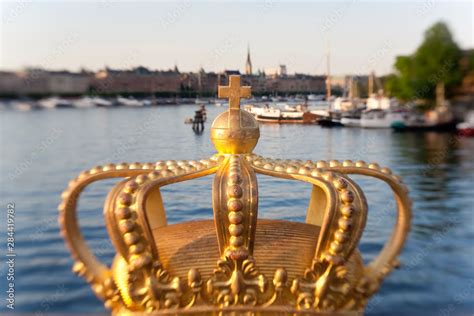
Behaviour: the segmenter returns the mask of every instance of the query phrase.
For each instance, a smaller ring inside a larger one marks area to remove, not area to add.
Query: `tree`
[[[459,83],[462,77],[459,63],[461,55],[461,51],[453,39],[448,27],[444,22],[438,22],[428,29],[425,33],[423,42],[412,55],[406,56],[398,56],[394,66],[397,72],[386,80],[386,88],[392,95],[404,100],[421,99],[434,100],[436,88],[438,84],[444,83],[448,91]]]

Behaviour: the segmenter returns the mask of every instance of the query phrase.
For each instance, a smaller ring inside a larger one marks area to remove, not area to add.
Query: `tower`
[[[250,55],[250,50],[248,45],[247,59],[246,61],[245,74],[248,75],[252,75],[252,65]]]

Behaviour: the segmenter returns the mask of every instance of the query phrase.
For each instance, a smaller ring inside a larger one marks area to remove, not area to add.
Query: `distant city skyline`
[[[67,69],[75,72],[83,68],[96,71],[105,67],[127,69],[142,66],[152,69],[164,70],[177,67],[184,72],[195,72],[201,68],[207,71],[219,72],[230,68],[244,73],[249,45],[253,71],[275,69],[281,64],[286,65],[289,73],[325,74],[326,68],[327,42],[331,52],[331,73],[335,75],[352,74],[366,74],[374,70],[378,76],[391,72],[395,56],[411,54],[422,41],[424,31],[440,19],[448,24],[458,45],[463,49],[473,48],[473,21],[474,9],[472,1],[458,2],[419,1],[413,2],[330,2],[296,3],[273,1],[234,3],[206,3],[187,0],[171,2],[115,2],[106,0],[93,2],[0,2],[1,19],[0,70],[17,70],[27,67],[37,67],[54,70]]]

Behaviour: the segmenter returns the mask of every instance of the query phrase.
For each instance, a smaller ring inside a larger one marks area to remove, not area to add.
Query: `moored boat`
[[[473,137],[474,135],[474,111],[473,111],[468,112],[468,113],[465,121],[461,123],[457,124],[456,128],[459,135],[464,136],[468,136]]]
[[[393,122],[391,126],[394,130],[399,131],[452,131],[456,129],[456,122],[452,113],[448,107],[444,106],[436,108],[435,110],[428,111],[421,113],[415,113],[413,111],[410,115],[406,115],[399,119]]]
[[[74,106],[73,102],[69,101],[69,100],[56,97],[51,97],[49,98],[43,99],[39,101],[39,105],[44,108],[48,109],[59,108],[74,108]]]
[[[325,115],[319,116],[318,115],[317,124],[323,127],[341,127],[343,126],[341,122],[341,112],[331,110],[331,106],[329,110],[328,109]]]
[[[348,127],[361,127],[361,111],[350,111],[352,112],[347,112],[343,113],[340,121],[343,126]]]
[[[253,114],[257,121],[267,123],[273,123],[284,124],[288,123],[311,124],[316,122],[318,116],[302,109],[301,107],[296,110],[286,111],[278,108],[270,107],[267,105],[262,108],[249,105],[245,105],[245,110],[250,113]]]
[[[132,97],[127,98],[121,97],[117,97],[117,101],[119,105],[130,107],[140,107],[144,106],[144,103]]]
[[[375,109],[371,110],[367,110],[361,113],[360,126],[363,128],[391,128],[395,122],[399,122],[404,120],[404,116],[406,115],[406,112],[401,110],[388,110]]]
[[[93,99],[92,97],[94,104],[98,107],[112,107],[114,105],[112,101],[102,98],[98,97],[94,97]]]
[[[73,101],[73,103],[74,107],[83,109],[84,108],[91,108],[96,106],[96,105],[93,98],[85,96],[79,99]]]
[[[29,100],[15,100],[10,103],[10,107],[14,110],[22,112],[26,112],[28,111],[41,109],[41,105],[40,107],[36,102]]]

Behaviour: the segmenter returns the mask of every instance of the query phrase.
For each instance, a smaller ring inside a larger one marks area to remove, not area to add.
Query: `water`
[[[145,162],[158,160],[207,158],[215,152],[209,138],[209,123],[203,135],[194,135],[190,126],[183,124],[185,118],[192,115],[195,108],[190,106],[146,109],[105,109],[36,111],[23,113],[7,111],[1,112],[1,206],[4,215],[8,202],[14,202],[16,213],[16,297],[15,312],[42,313],[88,312],[101,313],[106,311],[86,283],[71,272],[72,261],[58,232],[56,209],[63,189],[80,171],[105,162],[138,161]],[[413,228],[401,257],[402,266],[386,279],[381,290],[368,306],[368,315],[465,315],[474,312],[473,242],[474,236],[473,214],[474,196],[474,139],[458,138],[450,134],[397,134],[389,130],[323,129],[317,126],[265,125],[261,127],[261,138],[255,152],[265,156],[293,159],[346,159],[376,161],[400,174],[409,187],[414,204]],[[386,240],[394,221],[394,210],[389,207],[392,196],[388,188],[377,181],[356,177],[366,193],[369,203],[369,219],[360,247],[366,262],[374,257]],[[259,177],[261,198],[259,216],[303,221],[310,192],[310,186]],[[103,261],[110,263],[114,252],[107,236],[102,217],[102,206],[106,195],[115,180],[92,185],[83,195],[79,207],[80,223],[88,243]],[[202,179],[168,188],[164,192],[169,219],[172,223],[199,218],[212,218],[210,177]],[[1,278],[1,309],[5,310],[6,269],[2,263]],[[2,261],[4,256],[6,214],[0,222]],[[208,108],[210,120],[224,108]]]

